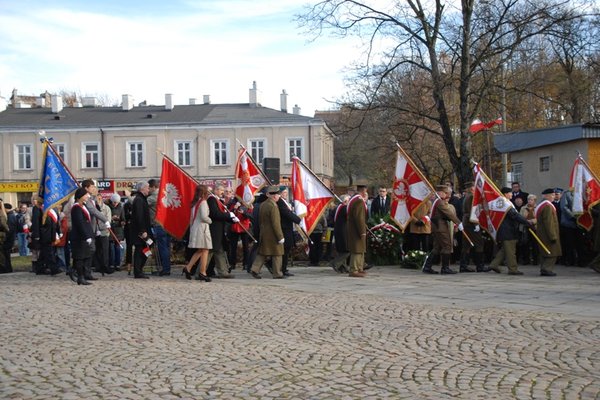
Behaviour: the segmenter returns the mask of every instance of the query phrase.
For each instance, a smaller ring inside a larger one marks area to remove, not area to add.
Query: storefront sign
[[[0,192],[16,193],[19,192],[29,192],[33,193],[38,191],[39,186],[39,182],[2,182],[0,185]]]

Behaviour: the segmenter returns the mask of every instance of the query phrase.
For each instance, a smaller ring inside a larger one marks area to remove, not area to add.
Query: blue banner
[[[61,203],[69,197],[79,186],[68,170],[63,161],[52,146],[45,142],[44,145],[43,171],[39,189],[39,196],[43,198],[43,203],[44,217],[51,208]]]

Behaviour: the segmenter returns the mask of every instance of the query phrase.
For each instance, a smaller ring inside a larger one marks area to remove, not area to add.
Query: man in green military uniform
[[[470,218],[471,214],[473,200],[474,182],[469,182],[464,185],[465,196],[463,200],[463,215],[462,220],[465,231],[473,244],[472,247],[468,240],[462,240],[461,256],[460,263],[460,272],[475,272],[473,269],[469,268],[469,261],[472,254],[476,267],[476,272],[488,272],[491,270],[484,266],[484,239],[479,224],[476,222],[472,222]]]
[[[282,257],[284,254],[284,245],[285,240],[281,226],[280,214],[277,203],[280,197],[280,191],[279,186],[269,186],[267,189],[267,199],[260,205],[259,214],[259,223],[260,231],[259,238],[258,253],[251,269],[251,275],[257,279],[261,279],[260,271],[264,263],[270,259],[272,262],[272,273],[274,279],[282,279],[284,276],[282,272]]]
[[[368,197],[367,186],[357,186],[357,192],[349,201],[347,207],[347,220],[346,229],[348,250],[350,254],[349,277],[365,277],[366,273],[364,270],[364,255],[366,251],[367,217],[367,208],[366,201]]]
[[[439,273],[432,268],[434,256],[440,255],[442,268],[441,269],[441,274],[454,274],[457,272],[449,268],[453,245],[452,237],[453,231],[450,222],[458,225],[458,230],[463,232],[463,225],[456,215],[454,207],[448,204],[451,193],[450,188],[445,185],[438,185],[436,188],[437,197],[433,202],[430,214],[431,224],[431,229],[433,240],[433,250],[426,259],[422,269],[423,273],[435,274]]]
[[[543,201],[535,208],[535,214],[537,221],[537,233],[540,240],[550,252],[550,255],[542,248],[540,248],[541,261],[540,268],[540,276],[557,276],[554,271],[554,266],[558,257],[562,255],[562,251],[560,242],[559,227],[556,210],[552,202],[554,198],[554,189],[545,189],[542,193]]]

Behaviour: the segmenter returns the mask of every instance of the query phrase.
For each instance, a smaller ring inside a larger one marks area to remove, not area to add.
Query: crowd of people
[[[242,203],[234,194],[232,188],[198,185],[192,202],[189,229],[183,242],[174,241],[156,220],[159,181],[153,180],[137,183],[134,191],[122,197],[115,193],[104,200],[93,180],[85,180],[69,201],[44,213],[42,198],[34,194],[31,206],[23,203],[16,209],[0,200],[0,273],[12,272],[11,253],[16,247],[20,256],[32,255],[31,272],[56,276],[63,271],[81,286],[99,278],[92,273],[111,274],[124,268],[136,279],[149,279],[144,267],[149,257],[156,259],[154,275],[170,276],[174,249],[181,243],[185,245],[185,266],[182,272],[185,278],[211,282],[212,278],[231,279],[238,264],[255,279],[262,279],[261,269],[265,265],[275,279],[294,276],[288,269],[294,249],[299,242],[307,245],[309,266],[318,265],[325,259],[337,273],[346,273],[351,277],[365,277],[370,266],[366,262],[370,219],[377,221],[390,214],[391,198],[386,187],[379,187],[376,197],[369,198],[367,186],[358,186],[355,192],[341,196],[340,201],[322,214],[310,235],[300,228],[301,218],[294,213],[287,186],[270,186],[263,189],[250,206]],[[539,264],[541,276],[555,276],[554,264],[589,266],[600,272],[600,256],[592,258],[593,253],[600,251],[600,222],[590,234],[578,226],[573,209],[573,192],[555,188],[543,190],[539,203],[536,195],[525,193],[516,182],[500,191],[513,204],[496,232],[495,244],[479,226],[470,220],[474,184],[468,183],[459,194],[449,184],[436,186],[436,193],[415,211],[404,234],[403,251],[420,250],[427,254],[421,271],[430,274],[450,274],[472,272],[501,272],[500,265],[506,265],[509,275],[521,275],[518,265]],[[600,219],[600,205],[593,208],[594,220]],[[450,267],[453,262],[460,264],[457,272]],[[439,273],[433,266],[438,262],[442,265]]]

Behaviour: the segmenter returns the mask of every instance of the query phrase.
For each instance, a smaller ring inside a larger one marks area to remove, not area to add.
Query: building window
[[[100,150],[100,144],[97,142],[93,143],[82,143],[83,168],[99,168],[100,166],[99,160]]]
[[[192,141],[175,141],[175,160],[179,166],[188,167],[192,165],[191,161],[192,145]]]
[[[228,152],[228,140],[211,140],[211,151],[212,149],[211,165],[215,166],[219,166],[228,165],[228,159],[229,161]]]
[[[519,182],[523,184],[522,180],[522,176],[523,166],[522,162],[517,162],[519,163],[512,163],[511,177],[511,181],[514,182]]]
[[[144,167],[144,142],[126,142],[127,150],[127,167]]]
[[[286,160],[287,164],[292,162],[292,157],[295,156],[303,160],[303,138],[286,138],[287,145]]]
[[[254,160],[257,164],[262,164],[263,159],[265,156],[266,139],[250,139],[249,142],[250,155]]]
[[[15,170],[30,170],[33,168],[32,161],[32,157],[33,145],[29,144],[17,144],[14,149],[15,155]]]
[[[67,162],[66,157],[66,153],[65,148],[66,150],[66,145],[61,143],[53,144],[53,145],[56,151],[61,158],[65,163],[66,164]]]
[[[546,172],[550,170],[550,157],[548,156],[544,156],[546,157],[540,157],[539,160],[539,171],[542,172]]]

